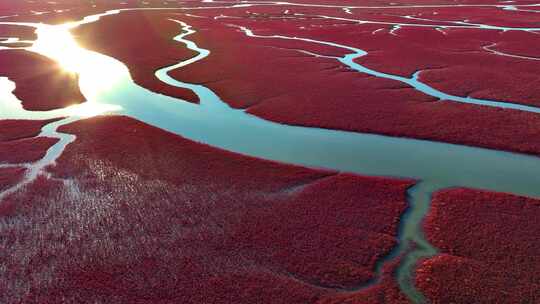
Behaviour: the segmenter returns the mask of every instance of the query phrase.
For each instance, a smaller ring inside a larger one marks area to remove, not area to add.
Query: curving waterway
[[[116,59],[84,49],[77,45],[68,30],[85,23],[95,22],[102,16],[118,14],[120,9],[87,17],[78,22],[57,26],[35,23],[0,23],[34,27],[38,36],[36,42],[28,49],[56,60],[68,70],[78,73],[81,92],[87,99],[87,103],[59,110],[39,112],[25,111],[12,93],[15,84],[0,76],[0,119],[18,118],[37,119],[67,117],[44,127],[41,136],[59,138],[58,143],[51,147],[43,159],[35,163],[22,165],[27,167],[29,172],[23,182],[0,194],[0,200],[6,195],[20,189],[31,181],[49,165],[55,162],[68,144],[76,140],[75,136],[57,132],[58,127],[84,118],[104,113],[125,115],[192,140],[245,155],[315,168],[324,168],[367,175],[411,178],[420,181],[408,191],[410,209],[402,216],[398,246],[378,265],[378,273],[384,263],[404,254],[397,275],[401,289],[416,303],[425,303],[425,299],[415,288],[411,278],[417,259],[435,254],[437,250],[426,240],[421,229],[421,222],[428,210],[432,192],[451,187],[464,187],[511,193],[540,198],[540,159],[528,155],[429,141],[324,129],[292,126],[267,121],[231,107],[207,87],[180,81],[169,76],[167,72],[205,59],[210,53],[187,38],[196,31],[187,24],[178,20],[180,34],[173,39],[198,53],[195,57],[156,71],[156,77],[167,84],[193,90],[201,101],[198,105],[155,93],[135,85],[126,66]],[[354,62],[355,58],[366,55],[365,51],[349,46],[305,38],[281,36],[261,36],[244,27],[238,27],[242,33],[256,39],[292,39],[344,48],[352,52],[342,57],[332,57],[327,60],[337,60],[359,72],[402,82],[424,93],[441,99],[480,104],[486,106],[510,108],[538,113],[540,109],[511,103],[454,96],[434,89],[418,81],[417,74],[409,79],[368,69]]]

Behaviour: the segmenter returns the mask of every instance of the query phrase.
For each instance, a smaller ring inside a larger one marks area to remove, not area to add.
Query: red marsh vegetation
[[[160,50],[160,54],[171,54],[172,38],[181,32],[180,25],[166,19],[179,19],[191,24],[197,32],[187,38],[212,51],[204,60],[171,72],[171,76],[183,81],[203,84],[215,91],[224,101],[237,108],[248,108],[248,112],[266,119],[289,124],[418,138],[540,155],[540,143],[528,140],[539,133],[540,121],[537,114],[449,102],[435,102],[434,98],[418,92],[396,81],[377,78],[352,71],[331,58],[319,58],[298,51],[298,49],[325,55],[338,56],[351,51],[309,43],[289,40],[264,39],[247,37],[229,24],[251,28],[256,34],[267,35],[277,34],[348,43],[357,47],[366,47],[370,54],[360,58],[366,65],[388,72],[396,72],[389,60],[403,65],[404,75],[411,75],[414,70],[432,68],[422,73],[420,77],[434,79],[434,85],[448,86],[444,83],[467,82],[462,88],[474,96],[481,97],[473,92],[483,92],[508,97],[526,96],[529,100],[534,100],[537,86],[525,90],[530,77],[536,65],[516,62],[516,66],[524,66],[525,73],[514,73],[508,59],[486,52],[478,54],[480,46],[492,41],[486,38],[495,35],[516,40],[515,33],[491,31],[469,30],[467,35],[458,34],[464,30],[455,30],[456,36],[445,43],[443,34],[436,31],[404,29],[398,31],[399,36],[380,37],[371,33],[379,27],[374,25],[355,25],[333,26],[330,21],[276,19],[253,16],[253,11],[264,8],[247,8],[228,9],[226,13],[244,17],[239,19],[189,17],[182,14],[163,11],[139,13],[125,12],[82,27],[79,31],[82,43],[93,33],[103,33],[139,16],[146,25],[138,30],[145,39],[164,40],[158,45],[170,45]],[[172,58],[183,60],[193,54],[181,43],[176,42],[178,50],[172,55],[162,56],[152,51],[146,60],[139,48],[123,51],[114,44],[132,43],[113,40],[109,34],[97,34],[90,41],[99,46],[99,50],[128,62],[142,60],[145,69],[154,70],[175,62]],[[481,88],[464,80],[463,75],[470,75],[473,71],[458,75],[451,71],[463,68],[464,64],[476,64],[475,60],[486,66],[505,66],[505,72],[489,79],[490,88]],[[416,61],[396,60],[396,56],[410,56],[415,50],[426,49],[421,32],[437,43],[422,52]],[[448,54],[453,54],[463,62],[455,67],[444,67],[444,58],[450,58]],[[209,17],[222,14],[217,10],[200,10],[196,14]],[[376,54],[404,49],[403,54],[391,53],[387,60]],[[169,23],[166,32],[155,32],[156,26]],[[520,82],[521,86],[498,81],[502,74],[506,80]],[[368,64],[371,56],[379,56],[380,62]],[[327,24],[322,27],[306,27],[312,22]],[[439,79],[444,70],[455,76]],[[510,74],[519,76],[505,77]],[[303,8],[293,7],[297,11]]]
[[[0,164],[14,164],[32,162],[36,161],[42,158],[50,146],[58,141],[51,138],[35,137],[40,133],[43,126],[54,120],[40,120],[36,121],[28,120],[0,120]]]
[[[77,75],[66,71],[56,62],[44,56],[24,50],[0,50],[0,76],[5,76],[16,83],[16,88],[13,92],[15,96],[22,101],[22,104],[25,109],[35,111],[43,111],[66,107],[70,105],[82,103],[85,99],[79,89]]]
[[[419,263],[416,281],[418,287],[432,303],[535,303],[540,301],[540,286],[538,280],[540,269],[540,246],[538,239],[540,228],[538,221],[540,214],[540,200],[506,194],[464,189],[457,189],[438,192],[433,199],[432,208],[424,225],[428,240],[441,251],[439,255]]]
[[[410,181],[366,177],[309,169],[250,158],[192,142],[125,117],[101,117],[82,121],[60,128],[77,136],[77,142],[70,145],[50,171],[56,179],[40,178],[22,191],[6,198],[13,207],[5,217],[10,224],[2,228],[5,239],[0,256],[3,266],[0,285],[3,301],[50,302],[66,299],[81,301],[106,299],[115,302],[164,303],[174,302],[267,303],[312,303],[319,299],[343,295],[347,288],[359,285],[373,278],[374,263],[395,246],[398,221],[406,206],[406,189],[411,185]],[[357,297],[370,297],[369,293]],[[380,293],[381,289],[369,289]]]

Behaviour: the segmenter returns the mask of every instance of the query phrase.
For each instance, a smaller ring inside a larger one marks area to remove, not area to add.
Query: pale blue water
[[[0,89],[0,118],[21,117],[32,119],[55,117],[66,115],[80,118],[80,111],[89,111],[89,117],[93,109],[108,109],[201,143],[254,157],[316,168],[324,168],[367,175],[410,178],[422,181],[408,191],[411,207],[402,220],[399,237],[400,243],[391,256],[405,252],[415,243],[416,249],[407,254],[400,267],[397,276],[402,290],[416,302],[421,303],[424,299],[411,282],[411,273],[418,258],[434,254],[436,250],[426,241],[420,228],[421,220],[428,211],[431,192],[450,187],[465,187],[504,192],[540,198],[540,158],[519,154],[437,142],[324,129],[291,126],[270,122],[248,114],[241,110],[232,109],[213,92],[205,86],[186,83],[167,76],[169,71],[203,59],[211,52],[186,39],[194,31],[186,24],[176,21],[170,21],[179,23],[179,32],[183,27],[183,33],[174,39],[200,54],[191,59],[157,71],[156,77],[168,84],[193,90],[201,100],[200,105],[185,102],[149,91],[135,84],[131,78],[127,67],[117,60],[97,53],[79,49],[71,50],[82,64],[76,67],[79,74],[81,91],[88,99],[87,107],[75,112],[66,111],[44,112],[27,112],[17,105],[8,85]],[[244,28],[243,33],[257,39],[292,39],[335,46],[350,50],[351,54],[335,59],[359,72],[402,82],[426,94],[440,99],[514,109],[538,113],[540,109],[511,103],[455,96],[437,90],[418,81],[418,73],[409,78],[379,72],[357,64],[353,60],[366,54],[363,50],[333,43],[303,38],[279,36],[259,36]],[[73,46],[64,41],[52,41],[55,32],[46,25],[25,24],[43,29],[43,33],[39,36],[44,44],[60,43],[60,50],[50,50],[45,47],[29,49],[49,56],[67,56],[60,51]],[[48,158],[39,164],[53,162],[73,138],[66,138],[61,144],[51,148]],[[58,136],[56,126],[75,120],[73,118],[46,128],[43,135]],[[82,23],[95,21],[100,17],[87,17]],[[120,11],[113,11],[107,14],[116,14]]]

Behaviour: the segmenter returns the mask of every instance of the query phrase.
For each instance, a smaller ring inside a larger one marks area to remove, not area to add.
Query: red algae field
[[[285,304],[540,303],[540,16],[540,2],[532,0],[501,1],[491,0],[296,0],[284,1],[152,0],[34,1],[0,0],[0,303],[281,303]]]

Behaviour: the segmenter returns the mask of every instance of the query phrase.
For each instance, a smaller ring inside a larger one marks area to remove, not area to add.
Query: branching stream
[[[35,27],[38,38],[28,50],[54,59],[79,75],[79,87],[88,101],[84,104],[54,111],[34,112],[24,110],[13,94],[14,84],[6,78],[0,78],[0,119],[43,119],[68,117],[45,126],[39,136],[59,138],[59,142],[50,148],[44,158],[33,164],[21,164],[29,169],[24,181],[0,194],[0,200],[31,182],[60,156],[66,146],[76,140],[75,136],[57,132],[58,127],[84,118],[105,113],[125,115],[192,140],[231,151],[255,157],[316,168],[324,168],[367,175],[417,179],[418,183],[408,191],[410,209],[403,215],[399,233],[399,243],[385,261],[404,254],[396,276],[401,288],[415,303],[422,303],[426,300],[414,287],[412,276],[417,260],[434,254],[438,251],[425,239],[421,227],[422,220],[428,211],[431,193],[450,187],[464,187],[511,193],[540,198],[540,161],[537,157],[507,152],[429,141],[325,129],[285,125],[268,121],[231,107],[210,89],[202,85],[187,83],[169,76],[168,72],[204,59],[211,53],[187,38],[196,31],[183,21],[175,20],[183,32],[174,39],[197,53],[195,57],[157,71],[155,76],[163,82],[173,86],[189,89],[196,93],[201,101],[199,105],[185,102],[144,89],[133,82],[127,67],[116,59],[84,49],[77,45],[68,31],[82,24],[98,21],[103,16],[118,14],[123,10],[116,10],[87,17],[78,22],[54,26],[37,23],[0,22],[6,24]],[[300,50],[310,55],[338,61],[358,72],[401,82],[419,91],[442,100],[447,100],[540,113],[540,108],[514,103],[455,96],[437,90],[418,80],[418,72],[410,78],[375,71],[354,62],[357,57],[365,56],[367,52],[351,46],[306,38],[275,35],[262,36],[245,27],[238,27],[240,33],[255,39],[273,39],[298,40],[341,48],[351,52],[343,57],[328,57]],[[488,26],[460,24],[459,27],[492,30]],[[257,5],[248,3],[241,6]],[[107,67],[98,70],[94,67]],[[190,9],[209,9],[203,7]],[[236,4],[228,7],[240,7]]]

